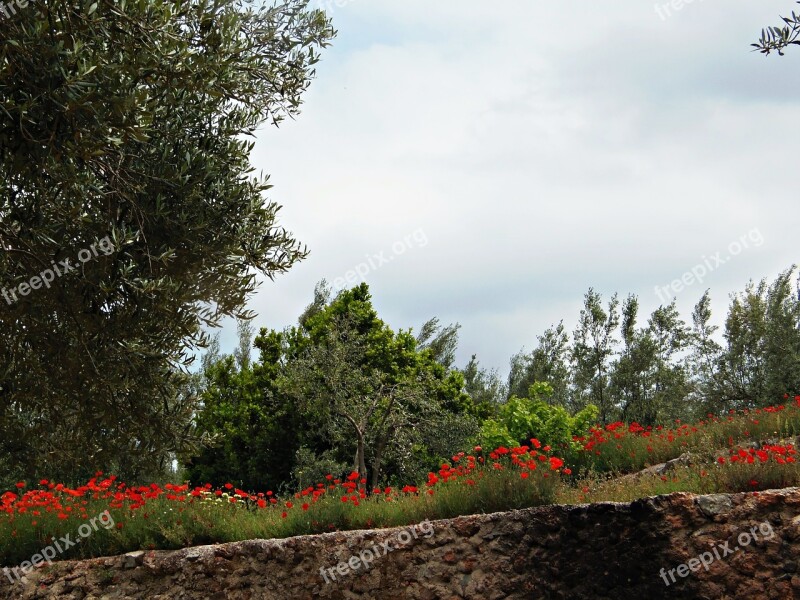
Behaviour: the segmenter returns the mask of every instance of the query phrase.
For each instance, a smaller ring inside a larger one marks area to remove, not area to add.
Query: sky
[[[311,0],[329,13],[339,34],[324,54],[298,119],[259,130],[251,163],[271,179],[270,198],[283,206],[278,221],[310,248],[310,257],[261,287],[247,305],[258,314],[254,326],[280,329],[293,324],[312,298],[315,284],[324,278],[337,289],[367,281],[379,316],[395,329],[419,328],[430,317],[461,324],[457,364],[462,367],[475,353],[483,366],[507,375],[512,354],[535,347],[537,335],[561,320],[573,332],[586,291],[592,286],[607,300],[614,292],[639,295],[642,319],[674,297],[685,320],[704,291],[710,288],[716,322],[722,324],[731,293],[743,290],[749,279],[773,278],[797,261],[798,195],[796,142],[800,137],[800,48],[767,57],[751,50],[763,26],[780,24],[778,16],[798,7],[790,0],[615,1],[598,3],[532,0]],[[233,351],[236,326],[229,320],[221,333],[223,351]]]

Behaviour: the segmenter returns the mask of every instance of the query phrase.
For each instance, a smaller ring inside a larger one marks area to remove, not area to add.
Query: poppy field
[[[175,549],[188,546],[260,538],[279,538],[338,530],[389,527],[469,514],[493,512],[546,504],[629,500],[644,496],[681,491],[701,493],[757,491],[800,485],[800,470],[795,440],[800,430],[800,396],[788,399],[782,405],[709,417],[697,423],[650,427],[618,422],[594,427],[571,448],[554,448],[533,437],[524,445],[486,450],[479,446],[454,455],[423,481],[401,487],[370,488],[357,472],[335,475],[288,496],[240,489],[230,482],[192,487],[185,483],[129,485],[110,474],[98,472],[89,481],[71,486],[44,478],[34,482],[21,481],[0,496],[0,555],[3,565],[18,565],[61,536],[74,532],[93,516],[108,510],[114,526],[99,528],[62,553],[58,559],[112,555],[134,550]],[[679,457],[686,458],[673,469],[632,474]]]

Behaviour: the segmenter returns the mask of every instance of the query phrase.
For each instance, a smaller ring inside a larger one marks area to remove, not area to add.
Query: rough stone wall
[[[785,599],[800,598],[800,487],[785,490],[747,494],[700,496],[682,493],[639,500],[630,504],[608,503],[574,506],[552,506],[433,522],[432,536],[420,535],[393,551],[375,559],[370,568],[340,576],[334,567],[365,550],[392,539],[396,546],[402,528],[373,531],[340,532],[278,540],[260,540],[80,561],[66,561],[32,571],[26,583],[0,582],[0,599],[36,598],[185,600],[204,599],[268,600],[377,598],[442,599],[634,598]],[[691,561],[704,554],[708,569]],[[319,569],[333,568],[326,584]],[[685,575],[676,569],[683,563]]]

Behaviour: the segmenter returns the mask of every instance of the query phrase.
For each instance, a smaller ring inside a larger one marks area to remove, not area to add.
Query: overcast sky
[[[677,10],[643,0],[617,0],[598,3],[533,0],[314,0],[330,12],[339,35],[324,55],[298,120],[262,130],[252,159],[256,168],[271,176],[271,198],[283,205],[279,221],[310,247],[311,256],[274,282],[265,281],[248,306],[257,313],[256,327],[282,328],[295,323],[320,279],[341,283],[360,264],[380,316],[394,328],[417,328],[431,316],[462,325],[457,363],[464,365],[475,352],[483,365],[507,374],[510,355],[533,347],[541,331],[562,319],[572,332],[587,288],[594,287],[607,299],[613,292],[638,294],[643,317],[675,295],[685,319],[706,288],[710,288],[718,320],[725,315],[729,293],[743,289],[749,279],[772,278],[797,260],[798,196],[796,143],[800,138],[800,48],[767,58],[750,50],[761,29],[797,7],[791,0],[695,0]],[[229,322],[222,334],[223,350],[233,350],[236,330]],[[663,290],[694,269],[703,281]]]

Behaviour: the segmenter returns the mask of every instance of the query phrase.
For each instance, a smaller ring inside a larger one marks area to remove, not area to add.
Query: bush
[[[585,436],[599,415],[597,406],[589,405],[573,416],[565,408],[548,404],[543,398],[552,394],[552,388],[548,383],[536,382],[529,389],[529,398],[521,398],[513,396],[499,408],[497,418],[485,420],[478,438],[479,445],[486,447],[515,446],[520,443],[526,443],[534,437],[544,444],[557,448],[564,454],[568,455],[579,452],[581,445],[573,441],[574,437]]]

